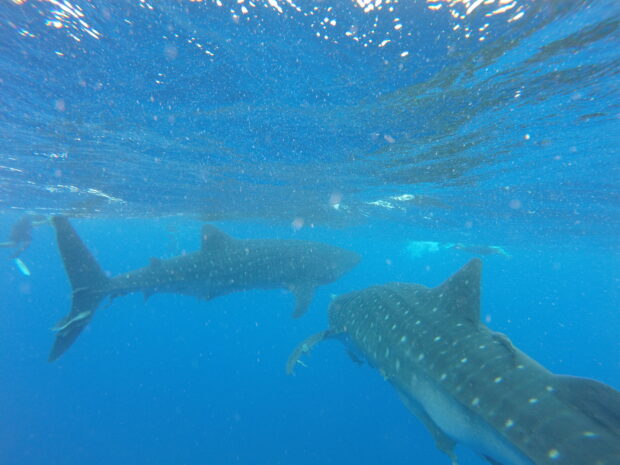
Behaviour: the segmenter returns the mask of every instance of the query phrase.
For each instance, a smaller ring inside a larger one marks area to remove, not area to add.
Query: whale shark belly
[[[457,400],[444,389],[431,380],[417,378],[406,390],[408,397],[412,398],[423,408],[433,421],[444,433],[455,441],[468,446],[480,454],[485,455],[504,465],[536,465],[525,456],[512,444],[503,437],[496,429],[492,427],[480,416],[473,412]]]

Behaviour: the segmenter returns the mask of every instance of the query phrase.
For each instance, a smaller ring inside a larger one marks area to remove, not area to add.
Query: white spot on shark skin
[[[431,310],[434,314],[434,312],[437,312],[438,308],[436,307],[435,307]]]
[[[421,324],[421,320],[417,320],[415,323],[416,325],[420,325]]]
[[[494,379],[494,383],[496,383],[497,384],[502,382],[503,380],[504,379],[500,376],[499,376]]]
[[[514,421],[510,418],[505,421],[504,426],[507,429],[509,429],[513,427],[514,425]]]
[[[395,362],[395,366],[397,372],[398,371],[400,370],[400,360],[397,359]]]
[[[385,353],[385,357],[388,358],[390,353],[389,348],[386,348]]]
[[[553,392],[556,390],[551,386],[546,386],[545,390],[549,392]]]
[[[384,318],[384,320],[387,320],[385,321],[389,320],[389,316],[390,318],[389,314],[386,314]]]
[[[407,340],[407,336],[405,335],[403,335],[400,340],[401,343],[405,343]]]
[[[424,359],[425,357],[425,356],[422,352],[420,355],[419,353],[418,360],[419,361],[420,361]]]
[[[440,338],[442,337],[438,336],[434,338],[434,342],[438,342],[442,339]]]
[[[442,292],[440,295],[439,293],[439,298],[443,298],[444,294]]]
[[[448,374],[444,373],[440,376],[440,380],[442,380],[442,381],[446,379],[447,375]]]
[[[394,330],[398,327],[396,326],[398,325],[394,324],[391,329]]]
[[[531,398],[528,400],[529,404],[535,404],[539,402],[538,398]]]
[[[484,350],[486,347],[486,345],[480,345],[479,348],[480,349]]]
[[[475,407],[478,407],[480,402],[480,399],[477,397],[475,398],[471,401],[471,405]]]
[[[582,435],[585,437],[591,438],[595,438],[599,436],[595,433],[590,431],[584,431]]]
[[[465,357],[461,359],[460,362],[461,363],[463,364],[468,362],[468,358],[466,357]]]
[[[547,454],[550,459],[555,460],[559,458],[560,456],[560,454],[558,450],[556,449],[552,449],[548,451],[548,454]]]

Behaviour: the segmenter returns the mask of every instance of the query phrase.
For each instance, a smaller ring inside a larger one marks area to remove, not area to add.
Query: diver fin
[[[54,361],[59,357],[72,345],[86,325],[90,322],[100,302],[108,293],[107,289],[109,280],[67,219],[61,216],[56,216],[51,220],[56,230],[57,242],[62,259],[73,290],[71,311],[54,326],[57,333],[55,342],[49,356],[49,362]]]
[[[29,269],[25,263],[19,258],[14,258],[13,260],[15,264],[21,273],[25,276],[31,276],[31,273]]]
[[[292,291],[296,298],[296,306],[292,316],[294,318],[298,318],[304,315],[311,303],[314,296],[315,291],[315,287],[311,285],[304,285],[300,286],[295,286],[291,288],[291,293]]]
[[[296,364],[301,362],[300,359],[303,354],[310,352],[315,345],[333,336],[334,332],[331,330],[326,330],[310,336],[301,342],[293,351],[289,357],[286,364],[286,372],[289,376],[294,373],[294,369]]]

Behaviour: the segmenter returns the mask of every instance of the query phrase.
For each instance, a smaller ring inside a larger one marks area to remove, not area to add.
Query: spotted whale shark
[[[359,262],[360,256],[355,252],[322,243],[298,240],[264,239],[235,239],[210,224],[202,228],[201,246],[199,250],[167,259],[153,258],[148,266],[126,273],[110,277],[106,275],[66,217],[56,215],[51,221],[55,229],[59,250],[72,287],[72,304],[70,312],[52,328],[58,332],[48,360],[54,361],[69,348],[92,318],[105,297],[110,299],[133,292],[143,292],[146,298],[155,293],[175,293],[189,295],[208,300],[225,294],[252,289],[275,289],[282,288],[290,291],[296,296],[296,305],[293,316],[300,317],[307,309],[313,298],[316,287],[335,281]]]
[[[345,294],[335,299],[329,308],[329,328],[304,340],[292,353],[287,364],[287,372],[292,373],[300,357],[321,341],[334,338],[352,346],[395,387],[405,405],[418,417],[434,437],[437,448],[449,455],[453,465],[458,464],[454,446],[458,443],[468,445],[494,465],[620,465],[620,392],[595,380],[554,374],[515,347],[505,335],[492,331],[480,322],[480,282],[482,266],[479,259],[473,259],[444,283],[434,288],[408,283],[392,283]]]

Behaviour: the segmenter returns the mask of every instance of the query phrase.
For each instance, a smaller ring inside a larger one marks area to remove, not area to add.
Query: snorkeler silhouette
[[[455,244],[451,244],[448,248],[452,248],[458,250],[470,253],[476,255],[499,255],[503,256],[507,258],[512,258],[506,251],[506,250],[499,246],[477,245],[458,243]]]
[[[10,236],[9,241],[0,243],[0,247],[7,248],[16,248],[15,252],[10,257],[11,259],[15,259],[29,247],[32,241],[32,230],[34,225],[38,225],[43,223],[47,220],[42,216],[26,214],[19,219],[13,226]]]

